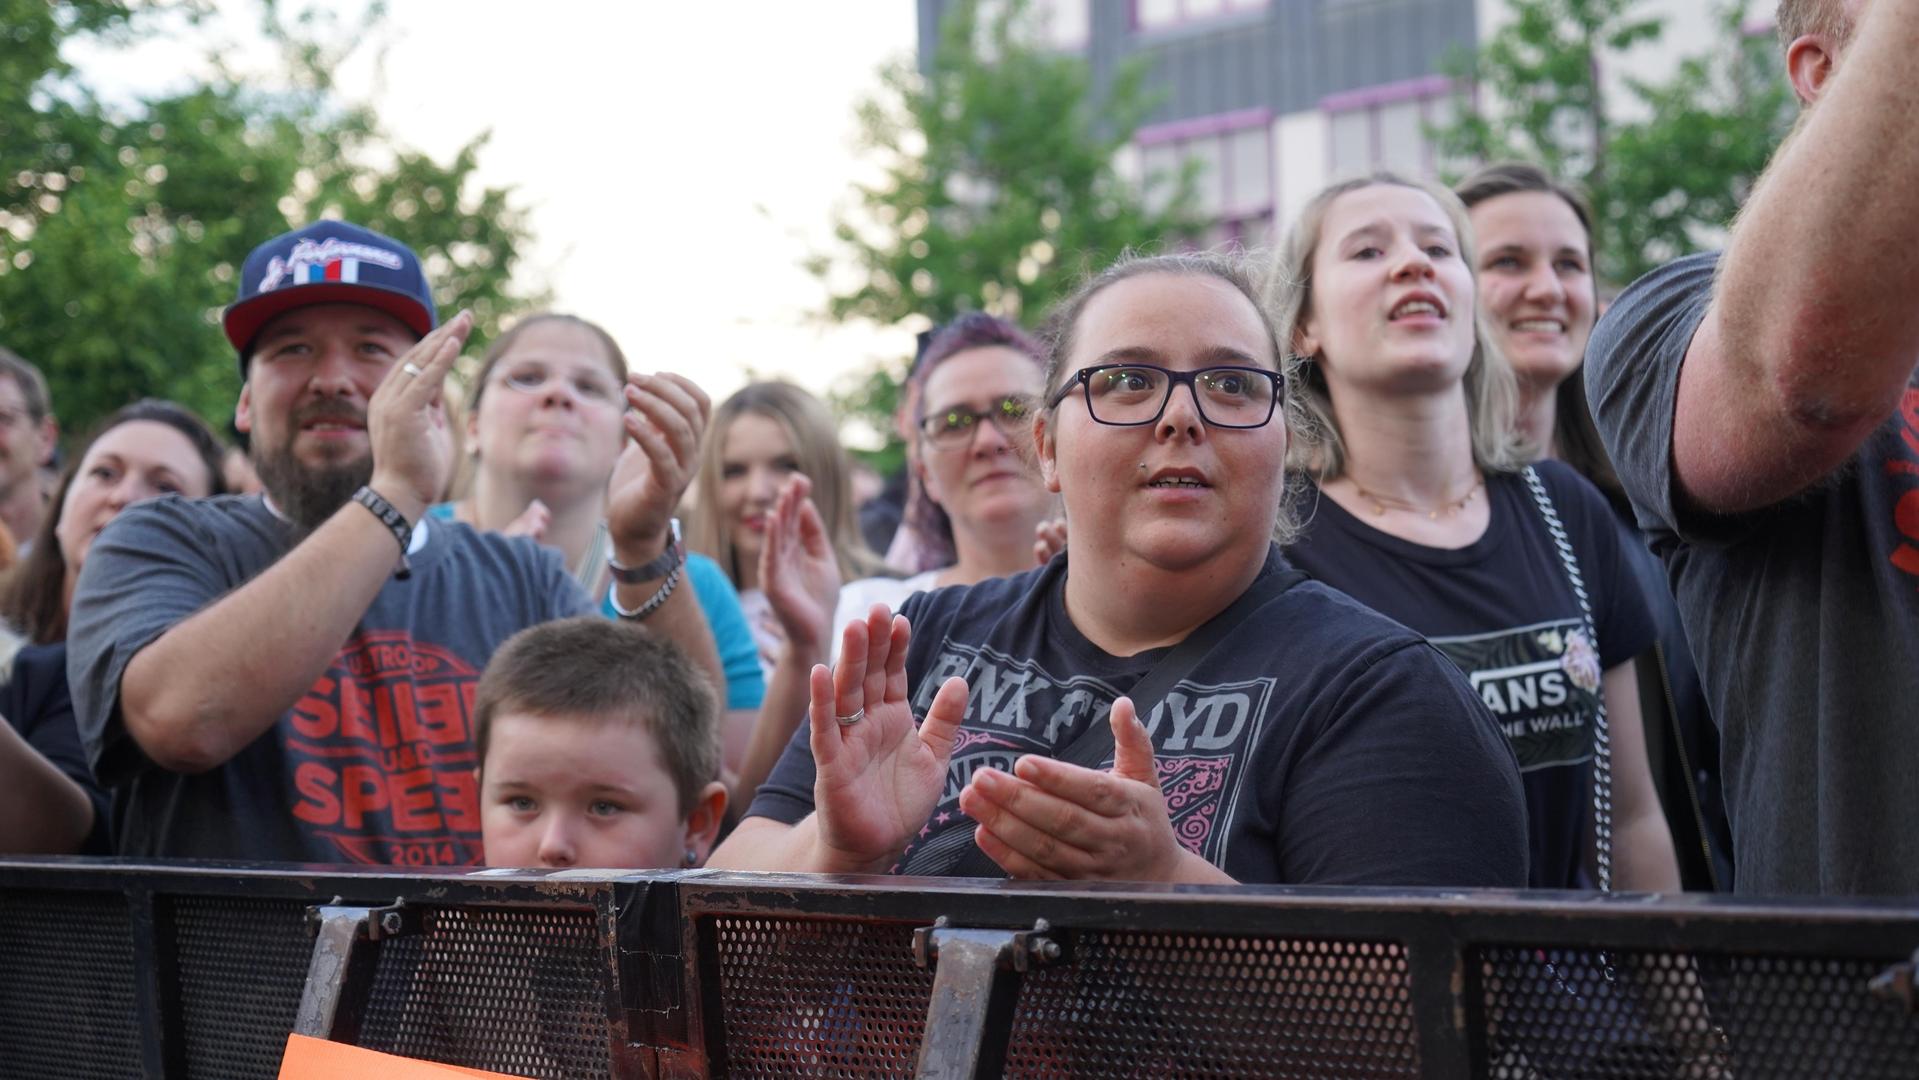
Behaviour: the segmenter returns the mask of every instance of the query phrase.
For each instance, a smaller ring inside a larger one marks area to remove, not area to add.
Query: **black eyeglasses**
[[[990,405],[986,411],[978,411],[964,405],[956,405],[925,416],[919,421],[919,429],[930,443],[943,448],[956,448],[970,443],[980,419],[988,419],[1007,437],[1012,437],[1022,429],[1030,414],[1028,400],[1018,396],[1007,396]]]
[[[1048,400],[1049,409],[1055,407],[1077,386],[1084,386],[1088,412],[1096,422],[1114,426],[1141,426],[1159,421],[1177,384],[1189,385],[1202,420],[1215,427],[1242,429],[1263,427],[1271,420],[1282,392],[1279,373],[1257,367],[1217,366],[1190,371],[1174,371],[1146,364],[1107,364],[1081,369]]]

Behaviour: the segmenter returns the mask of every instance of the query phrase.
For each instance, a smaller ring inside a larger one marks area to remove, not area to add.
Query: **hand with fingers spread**
[[[551,511],[542,500],[536,498],[530,501],[526,509],[500,530],[501,534],[508,537],[523,536],[537,541],[542,539],[551,521]]]
[[[843,632],[841,660],[830,672],[825,665],[814,666],[811,673],[809,718],[811,747],[816,764],[815,803],[817,834],[814,868],[823,872],[884,872],[928,819],[941,796],[956,734],[966,712],[967,688],[964,679],[954,676],[941,686],[920,725],[914,725],[904,664],[911,633],[906,618],[891,616],[884,605],[875,605],[865,621],[849,623]]]
[[[759,583],[779,621],[787,646],[800,650],[809,660],[823,658],[841,584],[838,562],[819,513],[809,496],[811,484],[807,477],[797,473],[786,480],[767,518],[759,562]]]
[[[649,559],[665,548],[671,516],[696,471],[701,439],[711,414],[710,398],[691,381],[674,373],[647,375],[629,374],[623,396],[629,407],[623,423],[630,441],[615,467],[608,489],[607,519],[610,536],[621,561],[630,565]]]
[[[367,423],[375,470],[369,485],[412,523],[417,523],[427,506],[439,500],[451,475],[453,459],[452,437],[442,392],[447,375],[472,329],[473,317],[464,310],[417,342],[387,373],[367,404]]]
[[[1230,883],[1232,879],[1181,845],[1175,836],[1155,768],[1153,747],[1129,697],[1120,697],[1109,714],[1115,741],[1114,768],[1104,772],[1033,755],[1019,759],[1012,774],[989,768],[978,770],[960,796],[961,811],[979,823],[975,833],[978,846],[1013,878]]]
[[[1053,518],[1041,522],[1036,526],[1034,552],[1037,564],[1044,565],[1067,547],[1067,521],[1063,518]]]

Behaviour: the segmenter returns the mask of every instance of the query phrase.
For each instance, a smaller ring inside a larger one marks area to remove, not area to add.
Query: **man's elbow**
[[[160,702],[143,708],[123,701],[122,714],[125,729],[147,758],[160,768],[170,772],[189,775],[204,773],[225,764],[232,755],[224,741],[213,736],[216,726],[189,710],[170,710]]]

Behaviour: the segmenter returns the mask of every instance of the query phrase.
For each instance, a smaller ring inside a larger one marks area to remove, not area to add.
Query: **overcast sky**
[[[886,60],[911,56],[915,32],[914,5],[906,0],[836,0],[829,4],[768,0],[593,2],[586,0],[391,0],[383,81],[371,63],[356,62],[337,74],[344,95],[372,102],[395,137],[443,159],[483,129],[494,133],[478,169],[486,184],[513,186],[530,213],[536,241],[522,272],[551,288],[558,307],[606,324],[639,369],[676,369],[697,377],[717,399],[745,382],[748,369],[824,390],[876,358],[910,353],[910,333],[825,326],[812,319],[825,294],[798,262],[829,235],[831,216],[856,173],[853,108]],[[84,61],[108,82],[135,88],[164,86],[205,46],[184,41]],[[250,0],[223,0],[222,9],[248,13]]]

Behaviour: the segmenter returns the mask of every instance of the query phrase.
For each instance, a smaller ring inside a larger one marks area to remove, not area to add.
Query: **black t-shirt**
[[[1176,833],[1185,846],[1245,883],[1515,887],[1527,881],[1523,794],[1510,748],[1457,670],[1418,637],[1318,583],[1302,581],[1288,588],[1211,651],[1142,719],[1156,746],[1156,764]],[[958,810],[958,794],[978,767],[1008,768],[1025,753],[1057,754],[1091,724],[1106,724],[1111,704],[1139,681],[1168,648],[1120,658],[1098,649],[1073,626],[1062,605],[1067,559],[1018,576],[915,595],[902,608],[914,627],[906,668],[915,714],[921,717],[941,683],[957,674],[969,684],[968,705],[939,806],[893,870],[908,874],[945,875],[972,849],[973,823]],[[803,724],[748,812],[792,824],[811,812],[815,770]],[[1286,566],[1275,549],[1262,573],[1278,573]]]
[[[1586,370],[1595,419],[1639,520],[1666,566],[1723,743],[1725,794],[1733,825],[1739,892],[1756,894],[1919,895],[1919,834],[1910,817],[1914,777],[1919,775],[1919,459],[1919,367],[1896,413],[1864,441],[1847,467],[1798,497],[1757,513],[1729,516],[1699,514],[1681,506],[1671,466],[1679,377],[1688,348],[1709,307],[1717,255],[1705,254],[1679,260],[1647,275],[1622,294],[1592,335]]]
[[[1619,542],[1619,533],[1604,498],[1577,473],[1556,461],[1536,465],[1576,554],[1599,639],[1595,655],[1576,594],[1543,517],[1522,476],[1507,474],[1487,478],[1490,523],[1481,538],[1461,549],[1443,549],[1417,544],[1375,529],[1312,489],[1306,497],[1308,527],[1287,553],[1295,565],[1389,617],[1424,634],[1464,672],[1511,742],[1525,781],[1531,836],[1531,884],[1541,888],[1592,887],[1581,857],[1589,824],[1593,728],[1602,672],[1649,649],[1655,634],[1646,603]]]
[[[66,644],[24,645],[15,656],[10,677],[0,689],[0,712],[25,741],[59,770],[82,787],[93,807],[94,823],[79,853],[99,855],[109,854],[107,798],[89,766],[76,724],[66,673]]]

